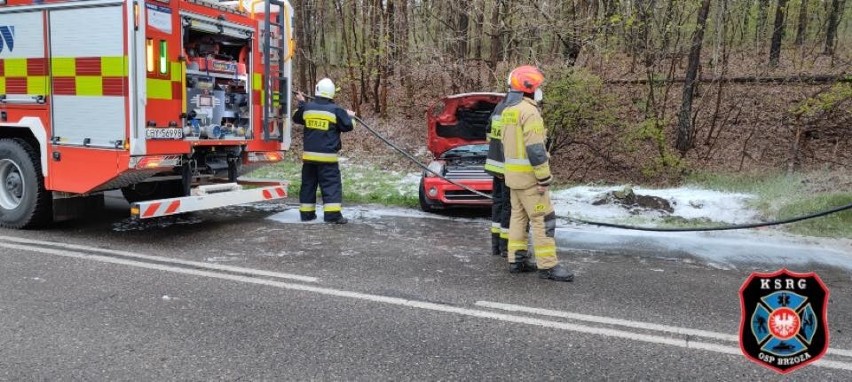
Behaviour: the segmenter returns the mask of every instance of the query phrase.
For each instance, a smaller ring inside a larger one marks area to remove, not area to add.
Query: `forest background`
[[[319,78],[331,76],[341,89],[338,102],[356,112],[397,143],[425,159],[426,112],[445,95],[477,91],[505,91],[505,77],[516,64],[535,64],[546,74],[544,114],[549,131],[553,166],[560,182],[635,182],[661,184],[675,183],[690,175],[711,173],[764,174],[822,171],[848,176],[852,162],[852,10],[847,0],[481,0],[459,1],[402,0],[295,0],[296,58],[295,87],[309,93]],[[406,165],[362,129],[345,139],[346,154],[356,160],[397,167]],[[852,188],[852,177],[840,176],[836,186]]]

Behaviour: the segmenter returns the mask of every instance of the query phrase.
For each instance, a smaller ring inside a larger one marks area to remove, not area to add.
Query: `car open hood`
[[[499,102],[504,98],[505,94],[497,93],[465,93],[446,97],[428,111],[427,117],[428,127],[428,149],[437,158],[450,149],[465,145],[486,143],[486,133],[491,113]]]

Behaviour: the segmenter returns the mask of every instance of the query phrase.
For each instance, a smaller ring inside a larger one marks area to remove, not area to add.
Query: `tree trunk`
[[[835,52],[837,30],[839,25],[842,11],[842,0],[832,0],[828,21],[825,43],[824,55],[828,55],[833,56]]]
[[[353,48],[355,36],[354,29],[355,20],[354,16],[350,21],[352,25],[352,41],[348,38],[345,28],[342,35],[342,41],[346,59],[347,71],[349,78],[350,90],[351,94],[350,95],[352,102],[352,107],[355,112],[360,115],[361,113],[359,101],[360,97],[356,81],[356,74],[354,68]],[[344,10],[347,8],[345,0],[340,0],[335,3],[336,7],[337,15],[343,21],[347,16]],[[344,21],[344,28],[346,26]]]
[[[294,27],[295,31],[295,38],[298,42],[296,54],[296,65],[298,69],[298,79],[297,88],[306,91],[309,89],[307,77],[307,63],[304,57],[304,50],[309,41],[305,29],[305,23],[307,19],[303,14],[299,14],[295,19],[295,23]],[[298,10],[303,10],[304,8],[303,4],[305,0],[296,0],[293,7],[299,12]],[[303,11],[299,13],[305,13]]]
[[[457,17],[456,40],[457,44],[456,55],[457,60],[462,64],[466,60],[469,46],[468,36],[469,20],[469,4],[467,6],[456,8]]]
[[[795,44],[798,46],[804,45],[805,36],[807,32],[808,22],[808,7],[810,0],[802,0],[800,8],[798,23],[797,28],[797,32],[795,40]]]
[[[778,0],[776,8],[776,13],[769,57],[770,66],[777,67],[779,62],[781,50],[782,40],[785,34],[785,22],[786,4],[787,0]]]
[[[766,35],[766,30],[768,15],[768,11],[770,0],[758,0],[758,7],[757,26],[755,38],[755,47],[759,49],[762,47],[762,43]]]
[[[703,0],[698,15],[696,29],[693,35],[683,92],[682,103],[679,115],[678,132],[676,146],[679,151],[684,154],[691,148],[694,139],[693,135],[694,131],[692,123],[692,107],[696,81],[698,74],[702,46],[711,0]]]
[[[501,18],[505,4],[505,0],[495,0],[494,7],[491,14],[491,40],[489,66],[492,71],[496,70],[497,65],[500,60],[503,48],[502,45],[502,38],[503,28],[501,25]]]

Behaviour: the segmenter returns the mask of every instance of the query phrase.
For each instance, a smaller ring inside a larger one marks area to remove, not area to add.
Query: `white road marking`
[[[499,313],[483,310],[465,308],[441,304],[334,289],[244,276],[169,266],[63,250],[0,242],[0,247],[52,255],[162,271],[204,277],[313,293],[329,296],[360,300],[438,312],[448,313],[494,320],[603,336],[684,348],[702,350],[718,353],[742,356],[740,348],[711,343],[687,340],[577,324]],[[813,364],[822,367],[852,371],[852,363],[821,360]]]
[[[734,342],[739,342],[739,336],[717,332],[671,326],[599,316],[590,315],[554,310],[522,306],[518,305],[484,301],[477,301],[474,305],[483,307],[513,312],[518,312],[590,322],[594,323],[628,327],[647,330],[664,332],[683,335],[708,338],[713,339]],[[830,348],[826,354],[838,356],[852,357],[852,350],[838,349]]]
[[[719,340],[738,342],[738,336],[709,331],[677,327],[615,318],[560,311],[529,307],[517,305],[485,301],[477,301],[475,305],[483,307],[515,312],[519,312],[584,321],[596,323],[628,327],[647,330],[658,331],[689,336],[701,337]]]
[[[141,254],[123,251],[113,250],[87,246],[45,241],[6,236],[0,236],[0,241],[5,241],[30,245],[45,245],[63,248],[71,250],[99,253],[110,255],[115,255],[143,260],[153,261],[190,266],[205,269],[246,274],[255,276],[259,276],[293,280],[297,281],[315,283],[319,281],[316,277],[305,276],[286,273],[275,272],[225,265],[183,260],[165,257]]]

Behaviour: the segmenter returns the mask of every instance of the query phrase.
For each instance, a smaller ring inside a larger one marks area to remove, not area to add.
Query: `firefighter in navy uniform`
[[[316,194],[318,185],[322,193],[324,220],[329,223],[346,224],[348,220],[342,216],[342,190],[341,175],[338,163],[338,153],[342,147],[340,133],[352,131],[355,123],[353,119],[355,115],[353,111],[344,109],[333,102],[337,89],[331,79],[325,78],[317,82],[314,101],[306,103],[303,94],[296,95],[299,106],[292,119],[294,123],[304,125],[304,142],[302,174],[302,181],[300,193],[300,213],[302,222],[316,219]]]
[[[508,249],[508,237],[511,208],[510,199],[510,193],[505,183],[504,174],[504,154],[502,140],[501,112],[504,108],[519,103],[523,98],[523,93],[510,91],[506,96],[495,108],[491,116],[486,135],[489,145],[485,171],[493,176],[492,199],[492,222],[491,226],[492,242],[492,255],[507,257]]]
[[[538,105],[541,95],[540,87],[544,80],[543,74],[534,66],[524,66],[514,69],[510,75],[510,89],[523,93],[522,100],[514,105],[505,107],[501,114],[501,120],[505,162],[505,183],[510,189],[512,210],[511,214],[508,249],[509,269],[512,273],[538,270],[540,278],[558,281],[573,281],[574,273],[558,262],[555,239],[556,215],[551,202],[549,187],[553,180],[550,169],[548,152],[545,144],[547,133]],[[528,239],[527,228],[528,224],[532,235],[536,266],[531,265],[528,253]]]

